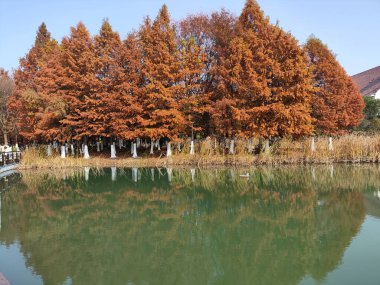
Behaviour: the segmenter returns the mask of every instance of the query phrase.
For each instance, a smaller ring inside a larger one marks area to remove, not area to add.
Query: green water
[[[20,172],[0,181],[1,195],[0,269],[13,285],[56,284],[110,285],[125,284],[256,284],[260,285],[293,284],[380,284],[380,198],[380,168],[373,166],[319,166],[315,167],[290,167],[241,170],[219,169],[206,170],[192,169],[113,169],[43,172]],[[239,175],[250,173],[249,179]]]

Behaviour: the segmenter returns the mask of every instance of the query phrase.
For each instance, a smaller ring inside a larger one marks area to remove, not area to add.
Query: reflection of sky
[[[15,244],[8,246],[8,247],[0,243],[0,272],[2,272],[6,278],[10,281],[12,285],[38,285],[42,284],[42,280],[40,276],[33,275],[32,269],[26,267],[24,258],[20,252],[20,248],[19,244]]]
[[[326,279],[321,284],[306,276],[299,285],[312,285],[316,284],[337,285],[356,285],[360,284],[365,285],[376,285],[380,284],[380,219],[375,218],[367,215],[365,220],[362,225],[359,233],[353,240],[349,247],[344,254],[342,263],[338,269],[328,274]]]

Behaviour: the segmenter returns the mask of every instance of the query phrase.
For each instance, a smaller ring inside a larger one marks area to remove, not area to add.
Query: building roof
[[[353,76],[352,77],[358,86],[360,91],[363,96],[366,96],[374,94],[379,90],[380,90],[380,66],[377,67],[363,72],[362,72]]]

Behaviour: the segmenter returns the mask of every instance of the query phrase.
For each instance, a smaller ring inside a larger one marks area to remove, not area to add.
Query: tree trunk
[[[265,144],[265,153],[268,154],[269,154],[270,150],[270,143],[269,139],[270,138],[266,139]]]
[[[62,145],[61,148],[61,158],[65,159],[66,157],[66,149],[64,145]]]
[[[151,140],[150,149],[150,154],[153,155],[154,153],[154,142],[155,141]]]
[[[194,147],[194,142],[192,139],[190,147],[190,155],[194,155],[195,154]]]
[[[313,136],[311,139],[311,151],[314,152],[316,151],[315,143],[315,139]]]
[[[111,157],[112,159],[116,158],[116,148],[115,143],[114,141],[111,145]]]
[[[47,156],[50,157],[51,155],[52,150],[51,149],[51,144],[49,144],[47,148]]]
[[[167,155],[165,156],[170,157],[172,154],[171,148],[171,144],[169,141],[167,144]]]
[[[3,131],[4,141],[4,145],[8,145],[8,133],[5,131]]]
[[[229,152],[230,154],[234,154],[234,139],[231,139],[230,142]]]
[[[329,151],[333,151],[333,142],[332,137],[329,137],[328,149]]]
[[[137,152],[137,147],[136,143],[133,143],[133,153],[132,157],[135,158],[137,158],[138,157]]]

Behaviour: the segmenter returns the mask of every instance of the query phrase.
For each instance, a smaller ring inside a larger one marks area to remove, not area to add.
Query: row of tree
[[[71,28],[70,34],[59,43],[51,37],[44,23],[39,27],[34,45],[21,61],[14,75],[15,87],[8,101],[8,108],[17,119],[17,128],[3,127],[3,132],[16,129],[25,140],[45,142],[55,140],[63,141],[82,140],[98,137],[129,140],[144,138],[155,140],[162,137],[175,142],[196,132],[204,136],[213,135],[221,137],[297,137],[315,134],[335,135],[345,133],[361,122],[363,115],[364,102],[356,86],[340,65],[330,50],[318,39],[312,37],[302,47],[290,33],[271,23],[254,0],[248,0],[240,16],[236,17],[223,10],[209,15],[193,15],[174,25],[164,4],[154,22],[147,17],[137,32],[131,33],[124,41],[112,28],[108,21],[104,21],[98,34],[92,37],[83,23]]]

